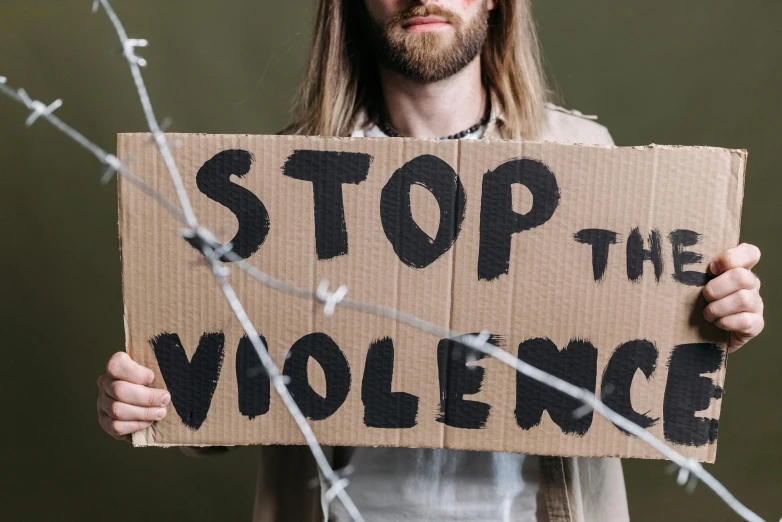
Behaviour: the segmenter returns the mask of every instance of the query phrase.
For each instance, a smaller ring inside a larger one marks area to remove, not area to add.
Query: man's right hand
[[[155,421],[162,420],[166,414],[166,407],[170,401],[170,395],[166,390],[147,387],[154,380],[154,373],[149,369],[133,361],[126,352],[118,352],[113,355],[107,364],[106,373],[100,376],[97,381],[98,389],[97,408],[99,425],[110,435],[118,439],[129,440],[129,435],[148,427]]]

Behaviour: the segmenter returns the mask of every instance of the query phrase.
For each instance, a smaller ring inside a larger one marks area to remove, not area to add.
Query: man
[[[529,0],[321,0],[310,63],[297,105],[297,119],[287,132],[311,135],[363,136],[408,136],[449,139],[508,138],[613,145],[607,129],[579,114],[548,105]],[[334,467],[343,469],[349,462],[353,470],[347,490],[368,521],[597,521],[629,519],[622,474],[618,459],[557,458],[481,452],[392,448],[328,448]],[[318,473],[306,447],[271,447],[264,447],[255,513],[258,521],[350,520],[338,502],[321,503],[318,489],[307,486]],[[742,244],[713,260],[709,268],[716,277],[705,286],[705,317],[730,333],[730,350],[738,348],[761,331],[763,306],[759,293],[759,281],[750,271],[761,257],[757,247]],[[153,373],[120,353],[111,358],[106,373],[99,380],[98,414],[101,426],[112,435],[122,439],[164,417],[170,394],[148,387]]]

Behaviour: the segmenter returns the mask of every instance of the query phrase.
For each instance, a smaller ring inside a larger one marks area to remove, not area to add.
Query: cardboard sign
[[[714,461],[727,335],[704,320],[701,292],[710,259],[738,242],[746,151],[698,147],[599,147],[530,142],[210,135],[170,135],[183,143],[173,152],[198,219],[251,264],[281,280],[313,291],[322,279],[347,286],[350,298],[392,307],[462,333],[490,332],[493,344],[546,371],[602,395],[609,406],[696,459]],[[324,317],[322,304],[275,291],[234,269],[230,280],[278,365],[290,379],[290,390],[324,445],[432,447],[575,456],[660,457],[656,452],[596,414],[573,416],[581,404],[449,339],[438,339],[402,323],[339,307],[333,317]],[[176,235],[182,225],[153,200],[121,180],[119,210],[127,349],[133,359],[155,371],[154,386],[167,388],[173,396],[166,419],[133,436],[135,445],[302,444],[303,440],[265,373],[199,251]],[[148,134],[121,134],[118,145],[120,158],[133,157],[132,172],[172,201],[176,199],[169,176]]]

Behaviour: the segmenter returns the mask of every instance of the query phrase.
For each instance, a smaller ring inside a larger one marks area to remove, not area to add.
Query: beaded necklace
[[[441,140],[460,139],[477,131],[478,129],[487,124],[490,118],[490,111],[487,106],[486,114],[480,121],[467,129],[457,133],[439,138]],[[384,121],[380,120],[378,124],[379,129],[389,137],[402,137],[399,133],[392,128]]]

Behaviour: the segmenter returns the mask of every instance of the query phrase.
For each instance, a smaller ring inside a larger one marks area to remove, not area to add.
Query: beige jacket
[[[546,522],[621,522],[629,519],[622,468],[618,458],[570,458],[543,456],[540,460],[540,486],[537,501],[538,521]],[[306,446],[263,446],[254,510],[253,522],[323,522],[317,471],[314,461]],[[576,111],[569,111],[550,105],[547,112],[547,124],[542,137],[543,141],[608,145],[614,144],[606,128],[596,123],[593,117],[584,116]],[[325,448],[333,468],[340,469],[349,464],[351,448]],[[498,137],[497,127],[502,124],[500,116],[494,115],[487,128],[485,137]],[[205,452],[191,447],[187,452],[201,454]]]

